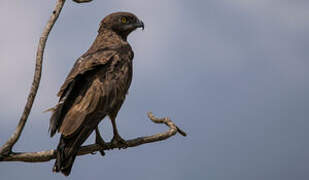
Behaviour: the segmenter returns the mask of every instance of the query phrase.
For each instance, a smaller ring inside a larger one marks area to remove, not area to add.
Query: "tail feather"
[[[63,107],[63,103],[61,104],[59,104],[54,108],[50,110],[54,112],[53,113],[50,119],[50,124],[49,129],[50,133],[50,137],[53,137],[57,130],[59,126],[59,122],[60,124],[59,119],[61,119],[61,116]]]
[[[83,143],[89,136],[92,132],[94,128],[87,127],[83,127],[80,131],[79,133],[72,137],[67,138],[62,136],[61,136],[57,150],[56,160],[53,169],[54,172],[60,172],[67,176],[70,174],[74,161],[80,148],[80,147]]]
[[[65,92],[65,94],[61,97],[59,102],[55,107],[48,109],[45,111],[43,112],[47,112],[51,111],[53,113],[50,119],[50,124],[49,129],[50,133],[50,137],[54,136],[54,135],[61,124],[63,119],[63,117],[68,109],[68,107],[71,107],[74,102],[75,101],[70,97],[73,96],[74,98],[74,92],[72,96],[72,92],[71,94],[73,88],[75,85],[75,81],[74,79],[68,88]],[[71,98],[71,100],[69,99]]]

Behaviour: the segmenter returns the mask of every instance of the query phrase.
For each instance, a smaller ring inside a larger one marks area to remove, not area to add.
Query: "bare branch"
[[[11,161],[34,162],[45,162],[55,158],[56,154],[56,150],[50,150],[38,152],[12,152],[12,148],[18,140],[23,130],[26,123],[32,107],[39,85],[41,77],[43,58],[44,51],[48,36],[60,14],[66,0],[57,0],[56,6],[40,38],[36,58],[36,63],[34,77],[31,88],[24,111],[16,128],[13,134],[9,139],[0,149],[0,161]],[[148,117],[155,123],[166,124],[169,128],[169,130],[163,133],[159,133],[151,136],[141,137],[129,140],[127,142],[126,147],[122,144],[118,144],[106,143],[104,147],[96,144],[89,145],[81,147],[78,155],[92,154],[95,152],[102,150],[110,150],[115,148],[119,148],[133,147],[144,144],[164,140],[176,134],[177,132],[186,137],[186,133],[179,128],[168,118],[164,118],[160,119],[153,116],[152,113],[148,113]],[[73,0],[74,2],[79,3],[85,3],[93,1],[91,0]]]
[[[79,3],[87,3],[93,1],[91,0],[73,0],[74,2]]]
[[[0,157],[9,155],[11,152],[13,147],[18,140],[23,130],[26,123],[32,107],[39,85],[41,77],[42,67],[43,55],[47,39],[49,34],[59,15],[65,2],[65,0],[58,0],[55,8],[40,38],[36,57],[36,63],[34,77],[29,95],[22,115],[15,131],[5,144],[1,147],[0,152]]]
[[[182,135],[186,137],[186,133],[180,129],[168,118],[164,118],[160,119],[155,117],[152,113],[148,113],[148,116],[154,123],[165,124],[169,127],[169,130],[163,133],[159,133],[151,136],[140,137],[133,139],[127,141],[128,148],[129,147],[133,147],[148,143],[165,140],[166,139],[174,135],[178,132]],[[4,159],[0,159],[0,161],[11,161],[34,162],[44,162],[49,161],[56,158],[56,150],[46,150],[48,151],[36,152],[28,152],[16,153],[12,153],[8,156],[3,158]],[[99,145],[95,144],[84,146],[82,146],[78,154],[78,155],[82,155],[91,154],[98,151],[103,150],[110,150],[116,148],[124,148],[123,144],[117,144],[115,145],[110,143],[106,143],[104,148]]]

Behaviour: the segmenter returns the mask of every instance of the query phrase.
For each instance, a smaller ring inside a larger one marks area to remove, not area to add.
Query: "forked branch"
[[[48,22],[45,27],[43,32],[40,38],[36,58],[36,63],[34,76],[30,92],[28,96],[27,101],[23,113],[15,130],[11,137],[8,140],[0,149],[0,161],[12,161],[35,162],[43,162],[48,161],[55,158],[56,150],[50,150],[39,152],[12,152],[13,147],[20,137],[26,123],[29,115],[40,83],[42,68],[43,57],[44,51],[48,36],[60,14],[66,0],[57,0],[56,6]],[[153,116],[152,113],[148,113],[149,118],[155,123],[162,123],[166,124],[169,128],[169,130],[163,133],[159,133],[151,136],[141,137],[127,141],[128,147],[132,147],[148,143],[164,140],[174,135],[178,132],[182,135],[186,137],[186,133],[180,129],[168,118],[164,118],[160,119]],[[96,152],[102,150],[109,150],[115,148],[124,148],[123,144],[116,144],[106,143],[104,148],[96,144],[89,145],[81,147],[78,155],[83,155]],[[85,3],[93,1],[91,0],[73,0],[74,2],[79,3]]]
[[[25,104],[24,110],[17,126],[14,132],[4,145],[0,148],[0,159],[12,153],[12,149],[20,137],[32,108],[33,103],[35,99],[39,87],[41,76],[44,51],[48,36],[58,18],[61,11],[64,5],[66,0],[57,0],[56,6],[54,10],[53,9],[52,14],[49,19],[40,38],[37,51],[36,58],[36,62],[34,76],[30,92],[28,96],[26,106]],[[85,3],[93,1],[91,0],[73,0],[74,2],[79,3]]]
[[[28,96],[26,105],[25,105],[23,113],[15,130],[11,137],[8,140],[0,149],[0,157],[9,155],[12,151],[12,149],[15,144],[18,140],[23,130],[26,123],[32,107],[35,98],[37,93],[38,88],[40,83],[42,68],[43,56],[46,43],[48,36],[56,21],[60,13],[65,2],[65,0],[58,0],[55,8],[48,22],[45,27],[43,32],[40,38],[36,56],[36,63],[34,76],[30,92]]]
[[[151,136],[139,137],[134,139],[128,140],[127,141],[127,146],[129,147],[133,147],[148,143],[165,140],[166,139],[176,134],[177,132],[186,137],[186,133],[175,125],[169,118],[164,118],[160,119],[155,117],[152,113],[148,113],[148,114],[149,119],[153,121],[151,122],[162,124],[166,124],[169,128],[169,130],[163,133],[159,133]],[[34,162],[44,162],[49,161],[56,158],[56,150],[46,150],[48,151],[34,152],[27,152],[11,153],[10,155],[3,158],[2,161],[13,161]],[[82,146],[78,154],[79,155],[84,155],[96,152],[102,150],[110,150],[116,148],[124,148],[124,144],[117,144],[115,145],[110,143],[106,143],[104,148],[100,146],[96,144],[95,144],[84,146]]]

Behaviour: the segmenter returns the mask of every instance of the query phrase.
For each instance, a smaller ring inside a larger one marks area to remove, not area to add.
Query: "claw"
[[[105,156],[105,152],[102,150],[98,151],[100,152],[101,156]]]
[[[95,131],[96,131],[96,136],[95,143],[99,145],[103,148],[105,147],[105,142],[101,136],[99,131],[97,127]],[[105,154],[104,150],[101,150],[99,151],[102,156],[106,155]]]
[[[111,144],[115,145],[119,145],[123,146],[118,148],[120,149],[123,148],[124,149],[128,147],[128,143],[122,138],[118,135],[114,135],[114,137],[112,139]]]
[[[103,143],[98,141],[99,140],[96,140],[96,144],[97,144],[103,148],[105,147],[104,140]],[[105,154],[104,150],[101,150],[99,151],[102,156],[106,155]]]

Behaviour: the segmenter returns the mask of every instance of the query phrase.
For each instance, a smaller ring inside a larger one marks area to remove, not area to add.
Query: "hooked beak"
[[[136,28],[142,28],[143,31],[144,29],[144,25],[143,21],[139,20],[138,21],[136,24]]]

